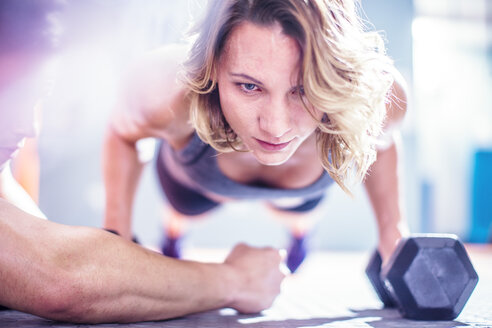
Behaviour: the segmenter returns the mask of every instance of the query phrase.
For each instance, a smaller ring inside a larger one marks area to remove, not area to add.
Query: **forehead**
[[[288,73],[297,72],[300,59],[300,49],[296,40],[289,36],[283,33],[282,27],[277,23],[270,26],[262,26],[249,22],[244,22],[233,29],[226,42],[221,58],[221,65],[225,65],[230,69],[239,69],[261,71],[266,73],[279,70],[284,73]]]

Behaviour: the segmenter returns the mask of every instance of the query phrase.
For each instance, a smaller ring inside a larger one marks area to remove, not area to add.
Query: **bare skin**
[[[40,167],[38,149],[38,142],[36,138],[27,138],[23,146],[17,155],[13,160],[12,165],[12,172],[14,177],[34,201],[37,205],[39,202],[39,184],[40,176],[39,178]]]
[[[249,152],[243,153],[223,153],[218,156],[218,165],[222,172],[231,179],[243,183],[262,181],[274,187],[297,188],[310,185],[322,174],[323,169],[317,155],[314,134],[316,125],[303,108],[297,94],[300,86],[296,85],[298,69],[299,50],[294,40],[283,34],[279,25],[265,27],[246,22],[238,26],[228,38],[218,65],[217,76],[222,111],[233,130],[240,136]],[[194,131],[189,122],[189,107],[185,97],[186,89],[176,78],[179,68],[178,64],[186,57],[185,47],[173,46],[155,52],[148,57],[129,79],[106,138],[104,169],[107,194],[105,226],[119,231],[125,238],[130,239],[131,206],[141,167],[137,160],[135,144],[139,138],[149,137],[164,138],[176,149],[180,149],[187,143]],[[379,248],[385,261],[391,254],[397,242],[406,232],[406,224],[401,211],[396,146],[392,146],[378,153],[378,158],[365,182],[366,187],[376,216],[380,234]],[[392,130],[404,116],[406,109],[404,89],[396,81],[393,90],[395,96],[388,105],[388,113],[385,127]],[[288,143],[282,150],[272,149],[271,144]]]
[[[269,307],[279,293],[282,281],[285,276],[280,252],[271,248],[254,248],[244,245],[237,245],[223,263],[212,264],[172,259],[146,249],[115,235],[100,229],[62,225],[46,220],[36,204],[26,191],[14,178],[10,169],[11,162],[3,157],[0,167],[0,302],[3,306],[56,320],[87,323],[130,322],[167,319],[201,311],[229,307],[245,313],[258,312]],[[33,128],[32,120],[20,114],[22,109],[28,111],[33,108],[41,95],[35,94],[38,85],[29,79],[27,83],[16,83],[23,77],[40,64],[43,58],[36,58],[36,64],[31,56],[16,53],[0,57],[0,149],[9,151],[8,156],[12,157]],[[138,176],[139,166],[128,165],[126,173]],[[132,154],[132,147],[122,148]],[[15,93],[11,92],[11,85],[16,86]],[[176,130],[170,129],[174,133],[182,127],[176,125]],[[33,180],[37,180],[35,173],[29,177]],[[26,160],[21,156],[19,164]],[[116,145],[127,145],[123,142]]]
[[[40,219],[21,210],[0,197],[0,246],[2,250],[0,257],[0,276],[5,283],[0,284],[0,304],[15,309],[35,314],[50,319],[86,323],[146,321],[167,319],[191,313],[226,307],[231,307],[243,313],[253,313],[268,308],[280,291],[280,285],[285,275],[280,268],[282,257],[277,250],[270,248],[257,249],[242,244],[235,247],[223,263],[211,264],[172,259],[148,250],[101,229],[67,226]]]
[[[0,197],[6,200],[20,208],[25,211],[37,217],[45,218],[44,214],[40,210],[35,202],[28,193],[18,182],[14,177],[11,171],[9,163],[4,168],[4,169],[0,171]]]
[[[371,167],[365,179],[364,184],[376,218],[379,238],[378,247],[385,265],[396,247],[399,240],[409,234],[409,228],[405,217],[404,216],[402,189],[400,173],[401,173],[401,143],[398,131],[398,125],[403,120],[407,107],[407,101],[403,78],[395,71],[395,83],[393,84],[391,97],[392,101],[387,104],[387,115],[385,123],[385,132],[391,136],[387,141],[387,145],[378,151],[377,156],[377,160]]]

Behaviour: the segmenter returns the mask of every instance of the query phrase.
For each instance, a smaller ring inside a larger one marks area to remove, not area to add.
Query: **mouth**
[[[271,151],[279,151],[285,148],[290,144],[292,140],[282,143],[271,143],[258,139],[255,138],[255,139],[258,143],[264,150]]]

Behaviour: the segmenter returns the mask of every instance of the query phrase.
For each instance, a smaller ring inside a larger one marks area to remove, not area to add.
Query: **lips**
[[[279,151],[285,148],[289,145],[292,140],[287,142],[281,143],[271,143],[258,139],[255,138],[259,145],[264,149],[268,151]]]

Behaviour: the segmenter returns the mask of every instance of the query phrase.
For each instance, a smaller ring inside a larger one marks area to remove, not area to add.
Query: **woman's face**
[[[303,86],[298,84],[300,50],[296,41],[283,33],[280,24],[265,27],[246,22],[233,29],[229,37],[220,58],[217,78],[221,107],[226,120],[247,148],[260,163],[266,165],[279,165],[286,162],[304,141],[315,131],[317,124],[305,109],[299,96],[303,91]],[[313,111],[318,119],[321,119],[322,112]]]

